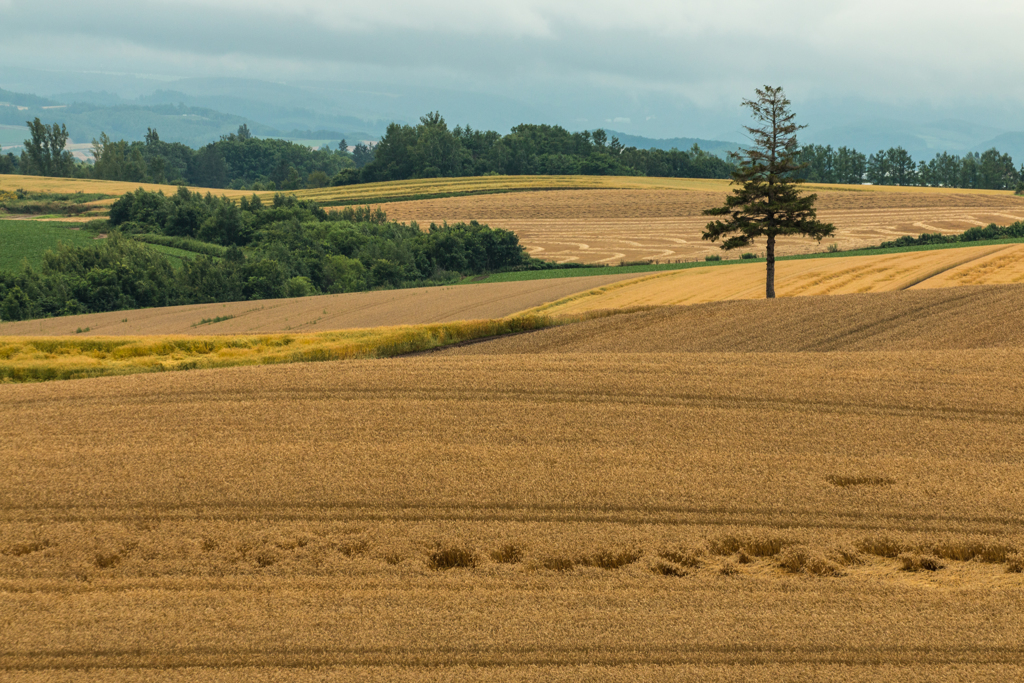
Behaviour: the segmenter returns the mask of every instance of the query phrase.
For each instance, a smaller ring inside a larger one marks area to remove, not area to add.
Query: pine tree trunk
[[[775,298],[775,290],[774,286],[775,274],[775,236],[771,235],[767,237],[766,260],[767,264],[766,285],[766,298],[771,299]]]

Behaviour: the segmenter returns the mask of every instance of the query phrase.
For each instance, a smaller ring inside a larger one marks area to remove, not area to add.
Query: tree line
[[[379,143],[374,147],[372,159],[355,169],[343,172],[335,181],[335,185],[421,178],[497,175],[609,175],[714,178],[728,178],[733,167],[730,163],[695,146],[688,151],[649,149],[645,150],[623,146],[615,136],[610,139],[604,130],[570,132],[560,126],[525,124],[514,127],[508,135],[460,126],[450,129],[440,112],[425,115],[416,126],[391,123]]]
[[[31,136],[19,158],[11,154],[0,156],[0,173],[86,178],[252,190],[288,190],[418,178],[500,175],[615,175],[663,177],[728,178],[736,166],[696,146],[686,151],[628,148],[602,130],[571,132],[559,126],[526,124],[514,127],[507,135],[460,126],[450,130],[443,116],[436,112],[423,116],[417,125],[390,124],[380,142],[373,146],[361,143],[351,148],[344,139],[334,148],[313,149],[285,140],[253,137],[247,126],[199,149],[164,141],[150,128],[142,142],[112,141],[105,133],[93,141],[93,164],[79,162],[65,149],[68,137],[65,126],[42,124],[38,118],[28,124]],[[867,155],[849,147],[813,144],[801,147],[794,176],[810,182],[1017,190],[1024,195],[1024,165],[1017,169],[1011,157],[995,149],[958,155],[941,152],[929,161],[915,161],[907,150],[899,146]]]
[[[156,130],[149,129],[143,141],[112,140],[104,133],[92,141],[92,163],[78,162],[65,148],[68,137],[65,126],[56,124],[46,126],[37,118],[28,124],[32,139],[26,140],[20,158],[10,154],[0,157],[0,173],[82,178],[253,190],[290,190],[328,186],[332,178],[345,169],[356,168],[358,155],[350,152],[346,140],[341,140],[336,148],[315,149],[280,139],[254,137],[244,123],[237,131],[196,150],[184,144],[163,142]],[[366,145],[356,146],[356,153],[364,153]]]
[[[40,270],[26,265],[18,272],[0,272],[0,315],[5,321],[157,306],[280,298],[456,282],[466,276],[508,270],[552,267],[529,257],[513,232],[477,224],[431,225],[429,231],[390,221],[382,211],[363,207],[327,212],[314,203],[279,194],[266,204],[256,194],[236,204],[224,198],[194,193],[183,187],[171,196],[141,190],[125,195],[112,206],[109,223],[111,237],[98,247],[62,247],[45,255]],[[177,269],[165,255],[146,247],[140,240],[159,242],[176,238],[185,241],[199,240],[211,247],[204,254],[183,261]]]
[[[845,146],[837,148],[812,144],[801,148],[798,160],[804,167],[795,173],[801,179],[812,182],[847,184],[860,184],[866,182],[877,185],[920,186],[981,189],[1014,190],[1024,195],[1024,164],[1018,170],[1010,156],[993,148],[982,153],[974,152],[962,156],[941,152],[929,161],[915,161],[906,149],[897,147],[867,155]]]
[[[733,167],[728,162],[695,146],[687,151],[628,148],[602,130],[571,133],[559,126],[521,124],[506,135],[459,126],[451,131],[441,114],[431,113],[414,126],[391,124],[377,145],[358,144],[351,148],[344,139],[335,148],[312,149],[283,140],[253,137],[247,126],[199,149],[162,141],[155,130],[149,129],[143,141],[113,141],[105,133],[92,142],[93,164],[78,162],[64,148],[68,139],[65,127],[29,121],[31,135],[20,158],[10,154],[0,158],[0,173],[93,178],[134,182],[169,183],[215,188],[263,190],[286,190],[416,178],[477,176],[484,175],[621,175],[671,177],[727,178]]]

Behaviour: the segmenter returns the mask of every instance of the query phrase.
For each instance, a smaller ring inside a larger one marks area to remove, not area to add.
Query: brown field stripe
[[[748,526],[771,527],[797,526],[808,528],[919,531],[960,531],[997,536],[1018,531],[1024,524],[1024,515],[1001,517],[986,516],[970,517],[947,515],[882,512],[871,516],[863,513],[833,511],[823,520],[821,510],[791,511],[767,510],[760,508],[718,507],[653,506],[640,508],[614,505],[588,506],[525,505],[500,503],[462,503],[454,501],[449,505],[406,503],[387,507],[369,505],[365,502],[337,503],[297,503],[282,505],[223,503],[194,507],[170,503],[152,503],[116,506],[78,506],[64,508],[0,505],[0,522],[48,522],[52,523],[93,521],[114,522],[144,519],[155,520],[223,521],[244,520],[275,521],[436,521],[585,522],[646,525],[655,524],[678,526]]]
[[[212,648],[177,648],[172,652],[103,649],[92,651],[81,650],[13,652],[0,651],[0,670],[40,671],[82,669],[168,669],[203,667],[228,669],[254,667],[299,668],[321,666],[372,666],[441,667],[463,665],[482,667],[528,666],[554,666],[584,664],[609,666],[695,664],[733,664],[752,665],[813,663],[858,666],[889,664],[903,665],[982,664],[1018,664],[1024,660],[1024,648],[971,645],[937,649],[883,645],[854,648],[802,647],[788,644],[777,647],[752,645],[719,646],[682,644],[658,647],[638,643],[634,646],[614,647],[518,647],[510,652],[456,648],[325,648],[236,650],[223,651]]]
[[[732,396],[710,397],[706,394],[689,394],[679,393],[657,396],[646,396],[638,401],[636,394],[627,392],[615,393],[606,391],[583,394],[589,403],[598,404],[644,405],[654,407],[696,407],[725,410],[752,408],[777,412],[812,412],[816,415],[832,413],[842,415],[877,415],[978,422],[1024,422],[1024,411],[1020,408],[982,409],[959,405],[946,407],[933,405],[920,408],[897,403],[871,404],[817,399],[811,400],[784,397]],[[513,389],[498,391],[473,390],[463,391],[449,389],[442,392],[428,389],[409,389],[402,392],[403,400],[429,400],[452,403],[489,401],[502,402],[519,398],[534,404],[578,404],[581,394],[576,392],[546,391],[536,389],[517,391]],[[395,393],[374,388],[362,389],[317,389],[316,399],[343,402],[393,401]],[[194,396],[204,404],[232,403],[238,400],[232,395],[217,397],[201,391],[191,395],[186,389],[177,394],[178,404],[190,402]],[[279,400],[308,400],[312,394],[305,388],[291,389],[276,389],[275,397]],[[18,399],[17,405],[24,410],[37,406],[49,406],[53,401],[48,397]],[[90,398],[75,402],[103,405],[103,401]],[[148,405],[141,396],[136,405]]]

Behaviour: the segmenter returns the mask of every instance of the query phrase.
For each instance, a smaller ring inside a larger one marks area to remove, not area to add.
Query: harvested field
[[[23,189],[30,192],[39,192],[63,194],[81,192],[86,194],[99,193],[119,196],[140,188],[150,191],[161,191],[168,195],[177,192],[179,186],[89,179],[63,178],[56,178],[37,176],[9,175],[0,174],[0,191],[13,191],[17,189]],[[210,192],[216,195],[232,197],[250,196],[252,192],[239,191],[226,189],[217,189],[190,187],[191,191]],[[91,203],[88,206],[104,207],[113,203],[116,199],[106,199]],[[269,193],[259,193],[265,195]]]
[[[888,254],[781,261],[776,263],[776,292],[778,297],[808,296],[891,291],[1024,282],[1024,244],[1011,243]],[[754,262],[710,268],[696,268],[665,272],[602,286],[591,291],[578,293],[537,309],[549,313],[577,313],[590,310],[689,304],[738,299],[764,299],[765,264]]]
[[[647,353],[634,335],[613,352],[595,353],[460,355],[217,370],[1,387],[0,456],[6,479],[0,494],[0,613],[5,614],[1,666],[7,680],[290,680],[508,681],[537,680],[1014,680],[1024,675],[1024,580],[1015,558],[1024,547],[1024,464],[1019,447],[1024,437],[1022,349],[782,353]],[[972,289],[828,299],[856,303],[844,313],[875,320],[905,299],[983,291]],[[788,311],[811,300],[729,303]],[[921,329],[903,325],[893,334],[914,335]]]
[[[528,191],[540,191],[572,189],[620,188],[641,186],[632,178],[589,176],[478,176],[455,178],[439,178],[393,181],[295,191],[301,199],[311,199],[324,206],[374,204],[390,201],[409,201],[421,198],[500,194]]]
[[[701,181],[699,186],[660,178],[661,183],[627,189],[572,190],[489,195],[402,202],[382,205],[390,218],[406,222],[415,220],[422,224],[476,220],[486,224],[515,231],[533,256],[557,261],[610,262],[645,260],[670,261],[699,258],[707,254],[722,253],[718,246],[700,239],[708,218],[701,215],[701,210],[721,204],[729,187],[728,181]],[[1004,225],[1024,219],[1024,199],[1009,192],[952,190],[929,188],[810,186],[806,189],[818,193],[819,218],[837,225],[837,237],[826,241],[846,250],[875,245],[902,235],[918,235],[925,232],[958,233],[975,226],[993,223]],[[780,241],[780,255],[823,251],[825,247],[812,240],[794,239]],[[763,242],[749,250],[761,253]]]
[[[26,321],[0,323],[0,336],[35,336],[70,335],[81,329],[83,335],[211,335],[316,332],[343,329],[436,323],[464,320],[501,318],[578,292],[636,276],[632,274],[613,275],[533,281],[420,288],[317,296],[301,298],[194,305],[101,313]]]
[[[457,355],[657,353],[695,352],[699,353],[802,352],[932,351],[962,349],[1024,349],[1024,284],[1016,284],[820,297],[785,298],[772,301],[727,301],[688,306],[664,306],[516,337],[485,342],[442,352]]]

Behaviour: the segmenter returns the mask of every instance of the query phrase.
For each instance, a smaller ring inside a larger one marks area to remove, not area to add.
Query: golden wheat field
[[[742,263],[657,273],[652,275],[621,274],[503,283],[486,283],[329,295],[291,299],[194,305],[102,313],[15,322],[0,322],[0,336],[214,335],[289,333],[314,333],[334,330],[500,318],[527,311],[549,314],[572,314],[599,310],[689,304],[732,299],[756,299],[764,297],[764,263]],[[777,262],[776,287],[779,297],[891,291],[1024,282],[1024,244],[1007,244],[926,251]]]
[[[1024,283],[1024,244],[1011,243],[983,246],[887,254],[780,261],[776,263],[776,292],[779,297],[812,296],[958,287],[972,285]],[[726,300],[765,298],[765,264],[754,262],[665,272],[613,283],[572,294],[532,310],[553,314],[643,306],[681,305]]]
[[[632,179],[650,181],[647,185],[628,184],[630,179],[614,179],[623,182],[626,188],[529,192],[397,202],[382,205],[390,218],[402,221],[416,220],[421,224],[477,220],[488,225],[513,230],[532,256],[556,261],[605,262],[648,260],[669,261],[690,260],[721,252],[717,245],[700,239],[708,219],[700,211],[722,204],[729,189],[729,181],[675,181],[671,179]],[[1009,192],[915,188],[824,186],[809,185],[807,189],[818,193],[819,218],[837,226],[837,236],[823,244],[807,239],[782,240],[779,244],[780,255],[825,251],[825,245],[834,243],[844,250],[874,245],[904,235],[918,235],[925,232],[959,233],[971,227],[993,223],[1005,225],[1024,219],[1024,199]],[[747,251],[761,253],[763,241]]]
[[[166,307],[0,323],[0,336],[35,336],[72,335],[76,336],[143,335],[244,335],[274,333],[311,333],[346,329],[439,323],[465,320],[501,318],[584,290],[635,277],[635,273],[606,275],[504,283],[484,283],[325,295],[310,297]]]
[[[1024,362],[1023,284],[764,301],[735,301],[626,314],[414,357],[236,368],[2,386],[0,532],[0,668],[6,681],[195,681],[649,681],[1018,680],[1024,673],[1024,375],[1013,370]]]
[[[12,191],[20,188],[30,192],[63,193],[107,194],[117,196],[142,188],[148,191],[161,191],[167,194],[172,194],[178,190],[178,185],[162,185],[121,181],[114,181],[91,179],[61,178],[0,174],[0,190]],[[218,195],[234,197],[248,196],[253,193],[226,189],[217,189],[190,187],[193,191],[208,191]]]

